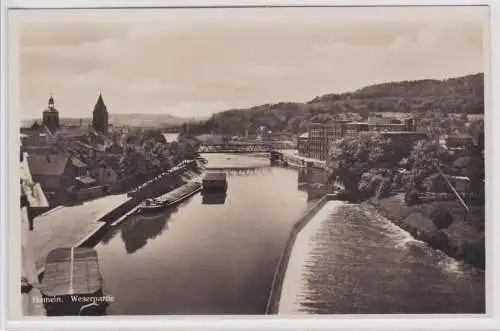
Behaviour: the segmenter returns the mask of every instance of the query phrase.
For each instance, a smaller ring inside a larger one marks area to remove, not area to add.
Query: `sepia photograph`
[[[487,313],[485,228],[489,227],[485,209],[485,115],[488,110],[489,6],[330,7],[173,8],[8,10],[9,115],[19,119],[8,128],[20,146],[13,158],[20,175],[8,178],[11,190],[20,188],[20,208],[9,221],[9,229],[20,228],[15,263],[21,275],[8,285],[21,295],[18,309],[23,316],[265,315],[286,316],[377,314],[473,314],[480,317]],[[15,207],[17,196],[9,196],[9,205]]]

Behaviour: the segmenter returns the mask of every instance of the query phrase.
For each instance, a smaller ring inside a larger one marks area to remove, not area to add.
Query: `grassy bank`
[[[485,238],[484,227],[485,211],[484,204],[472,205],[469,213],[465,214],[464,209],[457,200],[437,201],[409,206],[404,203],[404,194],[400,193],[380,200],[371,199],[368,203],[391,221],[412,235],[416,239],[427,243],[432,247],[440,250],[452,257],[470,264],[478,268],[485,269]],[[452,223],[448,226],[444,225],[436,226],[440,222],[435,219],[441,217],[445,212]]]

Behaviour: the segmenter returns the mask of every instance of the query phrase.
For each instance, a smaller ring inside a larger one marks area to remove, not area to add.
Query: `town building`
[[[309,150],[308,145],[308,133],[302,133],[297,139],[297,144],[298,154],[301,156],[307,157],[308,155]]]
[[[76,177],[84,176],[87,175],[88,171],[86,164],[79,160],[66,154],[32,154],[34,153],[28,155],[27,159],[30,171],[34,181],[39,182],[43,190],[47,195],[52,194],[52,195],[65,190],[74,185],[76,181]]]
[[[353,138],[358,136],[360,132],[364,132],[369,131],[369,124],[366,122],[349,122],[351,123],[346,123],[345,126],[344,138]]]
[[[335,141],[342,138],[344,134],[345,128],[345,124],[350,121],[335,121],[335,122],[326,124],[314,123],[310,123],[308,126],[308,157],[320,160],[326,160],[329,151],[331,147]]]
[[[99,163],[91,172],[92,177],[95,178],[100,185],[113,185],[117,183],[118,181],[118,175],[116,171],[109,165],[105,161],[101,160]]]
[[[382,137],[383,137],[395,140],[399,140],[403,142],[417,143],[418,141],[422,141],[429,140],[429,136],[427,133],[421,132],[414,132],[404,131],[396,132],[392,131],[394,132],[381,132]]]
[[[445,135],[441,136],[439,141],[441,146],[454,153],[468,153],[474,148],[475,144],[475,140],[473,136],[468,134],[453,134],[449,135]]]
[[[379,132],[397,132],[408,131],[412,132],[416,131],[415,122],[413,118],[409,117],[405,119],[401,119],[392,117],[385,117],[379,114],[369,117],[367,121],[368,127],[368,131]]]
[[[108,113],[107,108],[103,100],[102,95],[103,94],[99,94],[99,96],[94,108],[93,115],[92,125],[93,129],[99,133],[106,135],[108,132],[109,123],[108,118]]]
[[[53,133],[55,133],[59,128],[59,113],[54,104],[54,100],[53,96],[50,96],[48,103],[48,108],[43,111],[43,115],[42,122],[45,127]]]

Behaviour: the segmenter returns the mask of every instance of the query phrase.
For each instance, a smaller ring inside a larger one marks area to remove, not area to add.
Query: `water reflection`
[[[308,182],[307,181],[307,168],[303,167],[302,167],[298,169],[298,182],[299,184]]]
[[[309,188],[309,185],[308,184],[303,182],[299,182],[297,186],[298,191],[303,192],[308,192]]]
[[[121,236],[128,254],[132,254],[144,247],[149,239],[154,239],[168,229],[168,221],[171,215],[179,209],[175,207],[166,212],[154,215],[135,215],[126,220],[124,224],[121,227]]]
[[[202,194],[202,204],[208,204],[206,205],[215,204],[224,204],[227,196],[226,193],[217,193],[207,192]]]
[[[127,227],[127,236],[117,235],[106,245],[98,245],[106,293],[113,293],[115,301],[110,307],[109,315],[143,314],[147,315],[184,314],[263,314],[277,264],[291,228],[307,207],[306,194],[296,190],[297,173],[292,169],[270,168],[257,170],[233,172],[240,175],[228,176],[228,189],[226,197],[195,195],[168,220],[168,229],[154,239],[148,239],[147,244],[130,255],[123,242],[130,237],[146,237],[135,233],[147,231],[147,222],[159,222],[163,220],[136,221],[132,224],[121,223],[118,227]],[[145,272],[132,272],[128,270],[141,270]]]

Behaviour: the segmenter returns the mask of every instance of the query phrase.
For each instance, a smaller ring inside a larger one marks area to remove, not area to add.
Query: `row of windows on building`
[[[399,120],[390,118],[378,117],[369,118],[367,122],[335,121],[337,122],[327,124],[311,123],[308,126],[308,132],[298,137],[298,149],[299,155],[320,160],[325,160],[330,149],[335,142],[339,139],[358,136],[360,132],[415,132],[415,124],[413,119]]]

